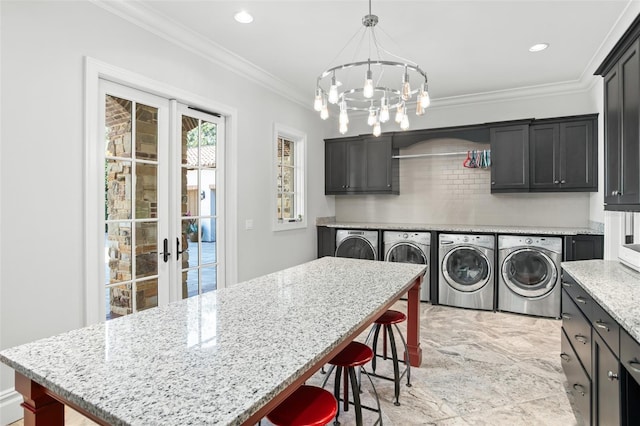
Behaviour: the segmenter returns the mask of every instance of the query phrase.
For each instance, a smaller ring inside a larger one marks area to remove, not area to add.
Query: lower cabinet
[[[604,239],[603,235],[573,235],[564,237],[563,261],[585,260],[594,259],[603,259],[603,255]]]
[[[318,258],[329,256],[335,256],[336,246],[336,229],[331,227],[321,226],[317,226],[317,254]]]
[[[579,424],[597,426],[640,425],[640,344],[636,341],[597,303],[586,292],[577,281],[563,272],[562,281],[562,304],[561,361],[563,370],[567,379],[567,391]]]

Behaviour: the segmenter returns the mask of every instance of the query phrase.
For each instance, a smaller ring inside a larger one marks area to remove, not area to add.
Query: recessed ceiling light
[[[246,11],[242,10],[234,15],[234,18],[237,22],[247,24],[247,23],[251,23],[253,20],[253,16]]]
[[[530,52],[537,52],[542,51],[548,48],[550,44],[546,43],[540,43],[532,46],[529,49]]]

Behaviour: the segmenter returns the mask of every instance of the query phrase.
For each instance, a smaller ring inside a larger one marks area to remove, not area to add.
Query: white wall
[[[82,326],[84,306],[83,257],[83,173],[84,169],[83,138],[83,57],[88,56],[237,109],[238,192],[237,212],[231,212],[237,219],[238,253],[227,253],[238,258],[238,280],[244,280],[312,259],[316,256],[315,216],[333,216],[333,198],[324,196],[323,167],[323,123],[309,110],[287,100],[202,57],[189,52],[88,2],[3,2],[1,22],[2,97],[1,102],[2,142],[0,202],[1,207],[0,333],[2,349]],[[308,134],[308,228],[274,233],[271,229],[270,213],[271,209],[270,190],[273,122],[288,125]],[[13,371],[3,366],[0,372],[0,394],[13,386]],[[244,219],[254,219],[254,230],[244,231]]]
[[[432,183],[441,181],[442,176],[435,176],[434,173],[445,173],[449,170],[464,170],[461,166],[442,166],[441,160],[427,159],[400,160],[400,196],[336,196],[336,220],[343,221],[404,222],[442,224],[548,226],[589,227],[591,193],[506,194],[490,195],[489,171],[482,171],[484,178],[477,181],[454,181],[449,188],[464,191],[464,186],[469,185],[469,198],[456,198],[455,194],[441,193]],[[513,100],[479,103],[457,106],[439,107],[436,101],[423,117],[411,116],[411,129],[432,128],[531,118],[537,119],[600,112],[591,92],[583,91],[576,93],[566,93]],[[462,149],[483,149],[486,145],[474,143],[459,145],[459,141],[439,141],[415,144],[400,154],[447,151],[447,145],[454,151]],[[364,122],[364,116],[350,119],[350,134],[370,133],[370,128]],[[387,127],[383,131],[397,131],[395,124]],[[335,128],[332,136],[338,137]]]

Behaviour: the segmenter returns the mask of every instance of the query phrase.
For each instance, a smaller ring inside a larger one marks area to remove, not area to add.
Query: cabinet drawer
[[[591,377],[591,324],[572,300],[563,290],[562,307],[563,328],[572,346],[589,377]]]
[[[592,308],[594,304],[592,299],[582,287],[571,277],[567,274],[563,272],[562,277],[562,286],[570,297],[580,309],[585,316],[590,320],[592,316]]]
[[[599,305],[596,303],[592,303],[592,315],[591,320],[593,327],[606,343],[617,358],[619,356],[620,328],[618,323]]]
[[[620,343],[620,361],[628,372],[634,379],[636,382],[640,383],[640,344],[633,339],[625,330],[621,330]]]
[[[620,383],[619,379],[620,375],[619,363],[618,359],[604,342],[604,340],[598,334],[594,332],[592,345],[593,347],[593,369],[592,376],[593,400],[594,410],[592,411],[594,418],[594,424],[601,426],[616,426],[620,425]]]
[[[567,379],[567,389],[570,401],[576,413],[582,417],[582,424],[586,425],[590,425],[591,413],[591,382],[582,367],[575,352],[572,347],[567,336],[563,330],[561,333],[561,362],[563,370]]]

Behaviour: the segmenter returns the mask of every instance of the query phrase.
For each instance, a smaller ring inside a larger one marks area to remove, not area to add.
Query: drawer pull
[[[609,327],[606,325],[607,323],[601,320],[597,320],[595,323],[595,325],[599,328],[604,329],[608,332],[610,331]]]
[[[588,341],[587,337],[583,335],[578,334],[573,337],[578,341],[584,344],[586,344]]]
[[[572,284],[569,282],[563,281],[562,284],[563,287],[567,288],[572,287]]]
[[[581,396],[585,396],[585,390],[584,386],[583,386],[579,384],[574,384],[573,387],[573,389],[582,394],[581,395]]]
[[[560,354],[561,359],[568,362],[571,358],[568,354],[563,352],[563,353]]]
[[[577,296],[576,299],[576,301],[580,303],[585,304],[587,303],[587,301],[584,297],[580,296]]]
[[[616,373],[611,372],[613,371],[608,371],[607,376],[610,381],[617,380],[619,379],[618,374]]]
[[[563,319],[571,320],[572,319],[572,315],[568,313],[562,313],[562,315],[561,315]]]
[[[633,360],[635,361],[629,361],[629,367],[633,370],[637,372],[640,372],[640,362]]]

